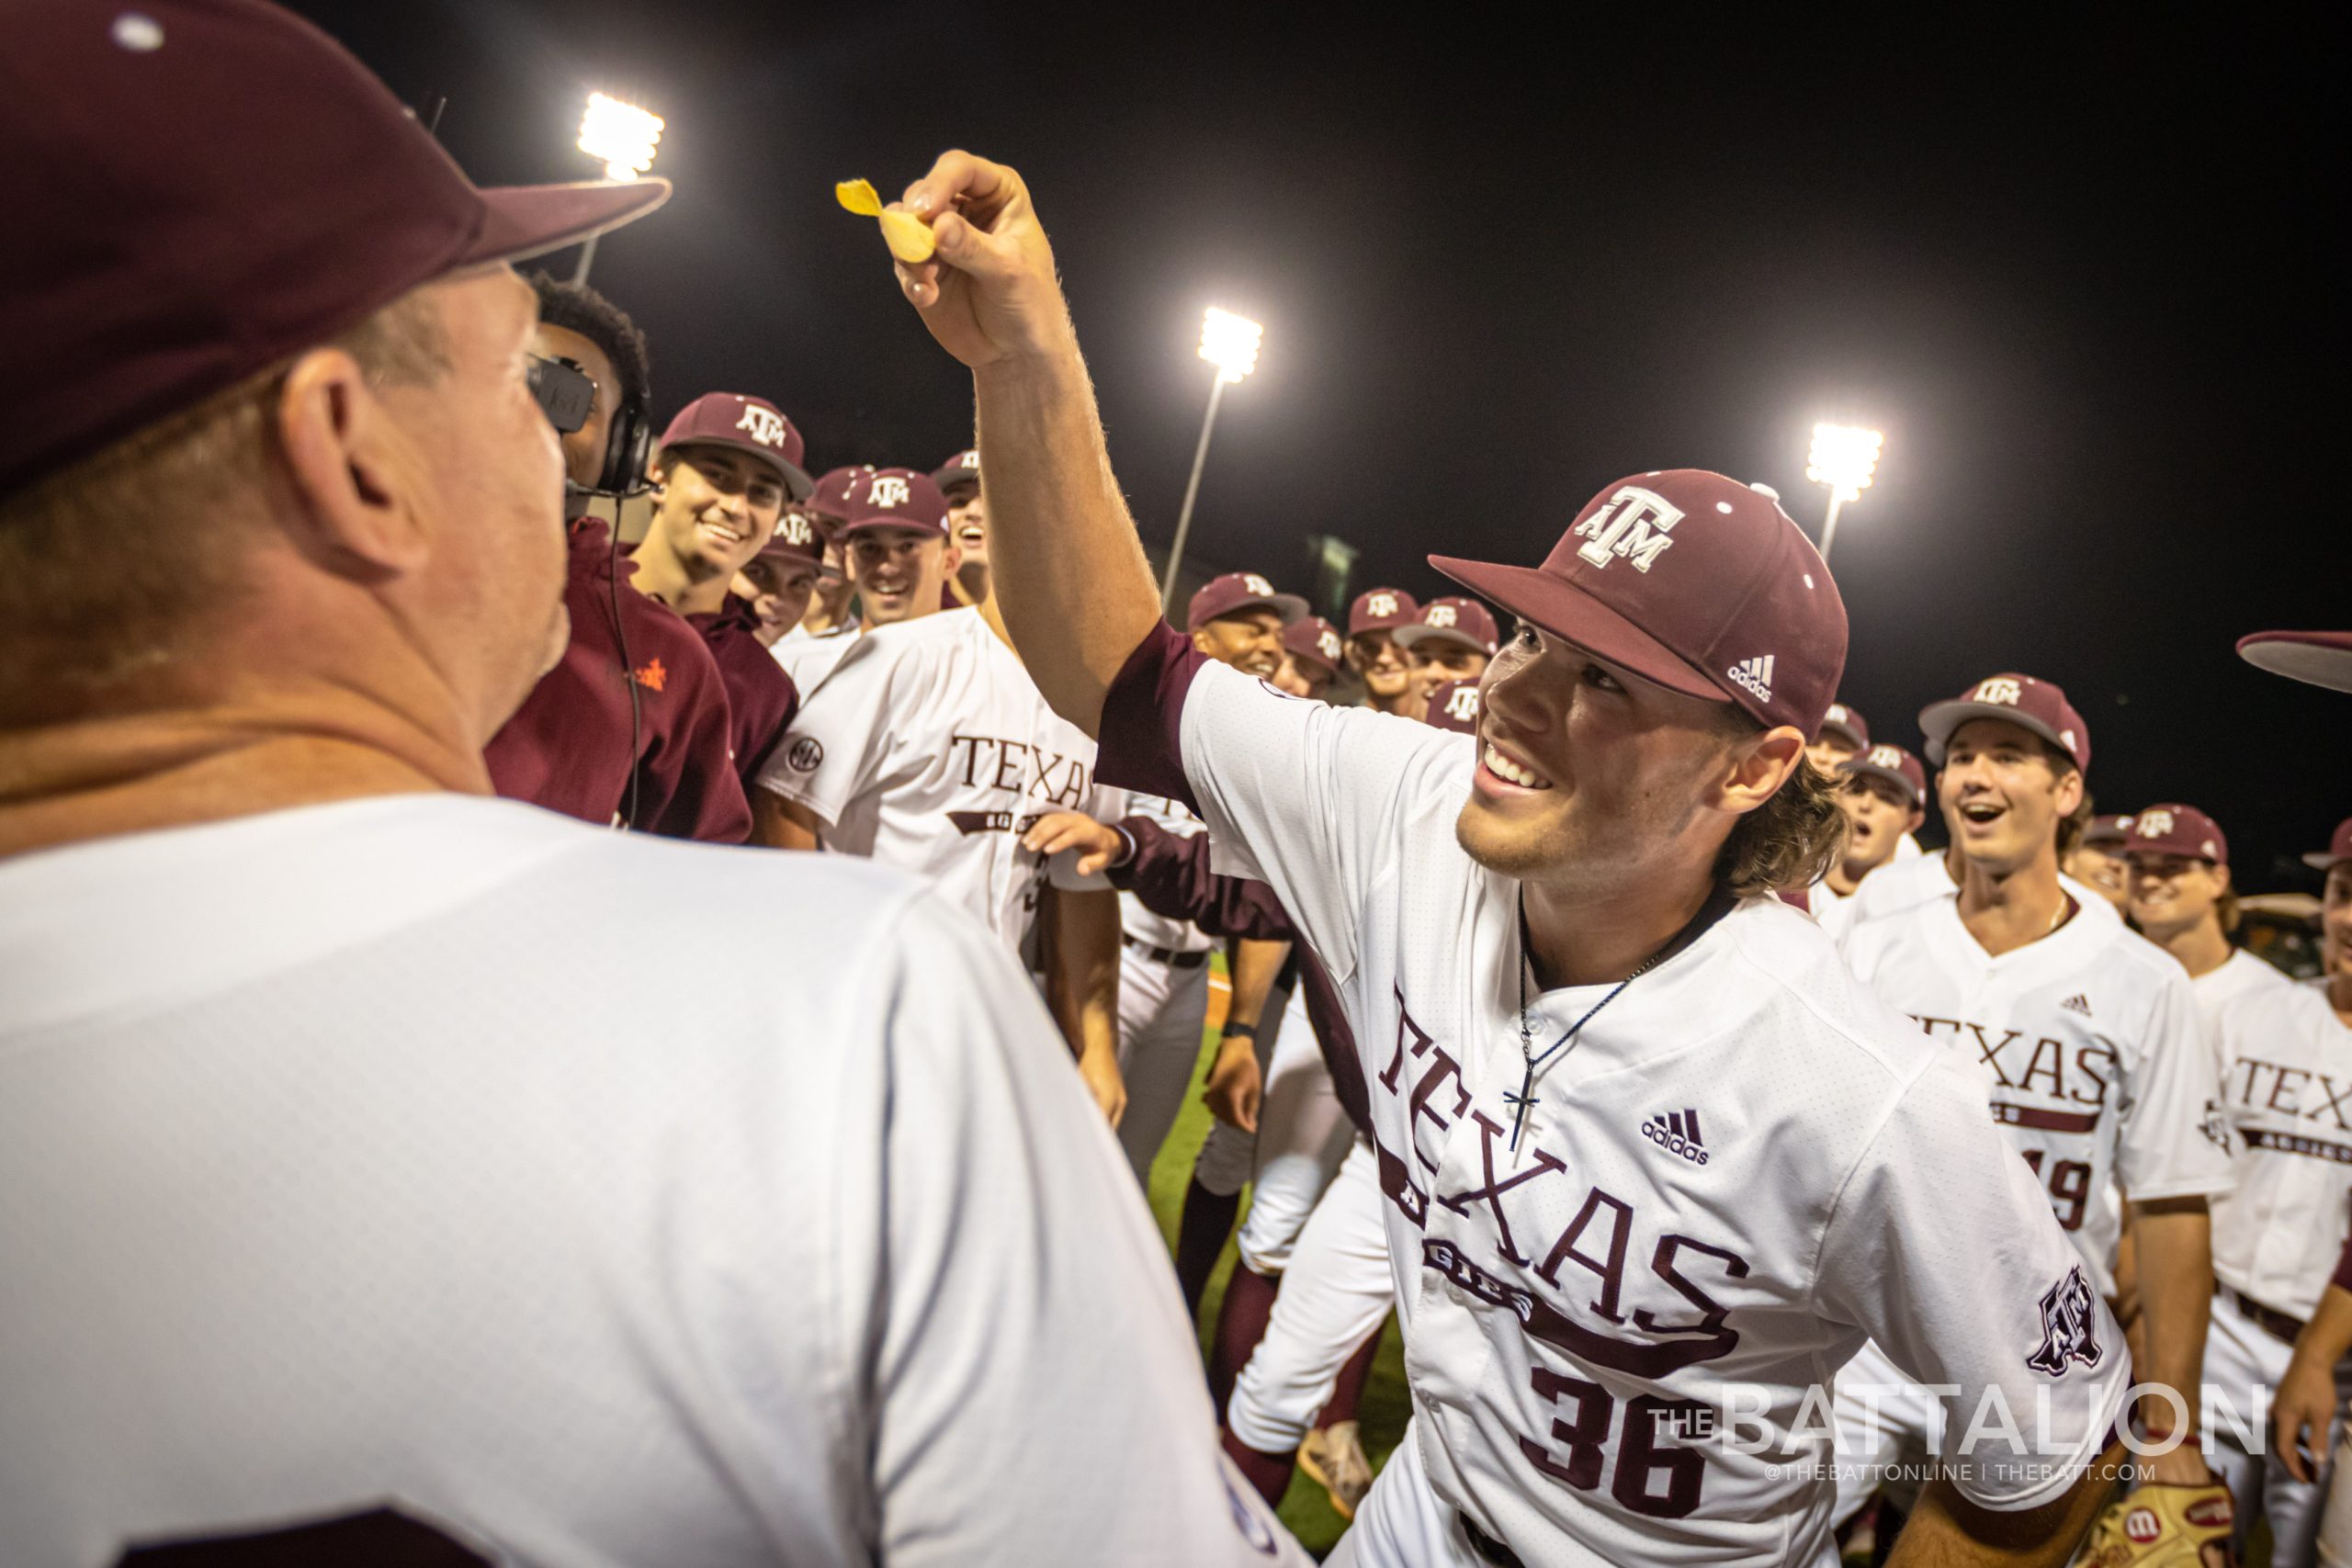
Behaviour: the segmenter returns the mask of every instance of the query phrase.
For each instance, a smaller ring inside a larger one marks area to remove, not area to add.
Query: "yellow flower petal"
[[[868,180],[861,178],[837,183],[835,188],[836,199],[842,208],[853,213],[871,217],[879,217],[884,209],[875,188]]]
[[[891,252],[900,262],[912,265],[930,261],[935,252],[935,241],[929,226],[911,214],[901,210],[885,210],[878,213],[882,233]]]

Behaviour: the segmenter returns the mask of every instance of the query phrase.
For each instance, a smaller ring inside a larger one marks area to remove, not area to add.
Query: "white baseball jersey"
[[[2078,1248],[2102,1293],[2113,1293],[2112,1263],[2122,1224],[2115,1190],[2134,1200],[2220,1195],[2231,1187],[2226,1143],[2218,1116],[2220,1064],[2199,1024],[2188,976],[2175,959],[2125,927],[2107,901],[2085,894],[2066,924],[2035,942],[1996,956],[1988,954],[1962,922],[1956,896],[1942,896],[1851,927],[1843,949],[1854,974],[1987,1079],[1994,1116],[2047,1190],[2052,1209]]]
[[[1299,1562],[1247,1491],[1224,1483],[1195,1350],[1158,1237],[1031,987],[976,923],[909,879],[840,859],[773,856],[601,831],[512,802],[417,795],[304,808],[0,860],[0,1562],[109,1565],[126,1545],[320,1526],[302,1561],[348,1561],[408,1520],[500,1561],[557,1565],[978,1563],[1064,1561],[1073,1540],[1103,1562]],[[649,955],[678,954],[684,981],[649,984]]]
[[[2245,997],[2265,989],[2293,986],[2293,981],[2274,966],[2241,948],[2233,948],[2230,957],[2216,967],[2192,978],[2191,985],[2200,1021],[2216,1054],[2226,1069],[2230,1051],[2217,1032],[2221,1013]]]
[[[2027,1172],[1986,1122],[1982,1089],[1855,982],[1813,922],[1774,898],[1744,902],[1617,997],[1539,1078],[1523,1139],[1510,1143],[1522,1070],[1517,1000],[1519,885],[1464,856],[1453,829],[1473,773],[1474,739],[1374,713],[1292,699],[1220,665],[1193,668],[1178,713],[1168,694],[1186,662],[1164,632],[1128,666],[1103,713],[1125,783],[1163,779],[1172,721],[1181,769],[1231,871],[1268,880],[1333,976],[1359,1042],[1415,1410],[1419,1467],[1435,1495],[1532,1563],[1802,1562],[1827,1540],[1828,1472],[1797,1427],[1827,1427],[1826,1382],[1866,1337],[1879,1337],[1918,1374],[2023,1413],[2051,1400],[2042,1455],[1959,1473],[1965,1493],[1995,1508],[2027,1507],[2062,1493],[2105,1438],[2127,1380],[2120,1339]],[[1589,986],[1532,998],[1533,1032],[1552,1041],[1609,991]]]
[[[928,878],[1019,951],[1045,883],[1069,888],[1107,889],[1102,877],[1078,877],[1069,851],[1046,863],[1020,845],[1020,836],[1042,812],[1070,809],[1114,821],[1125,812],[1125,793],[1095,788],[1095,743],[1049,709],[1024,668],[975,609],[966,608],[879,627],[858,638],[829,678],[805,701],[757,783],[811,811],[824,826],[819,837],[825,849],[875,859]]]
[[[1206,952],[1216,943],[1190,921],[1173,919],[1153,913],[1132,893],[1123,892],[1120,897],[1124,934],[1134,941],[1173,952]],[[1161,795],[1136,793],[1128,797],[1126,814],[1146,817],[1173,835],[1187,837],[1204,830],[1204,825],[1188,807]]]
[[[2352,1033],[2320,992],[2282,980],[2247,992],[2220,1011],[2218,1032],[2224,1058],[2223,1102],[2236,1150],[2237,1188],[2212,1208],[2212,1247],[2214,1272],[2222,1281],[2272,1309],[2307,1319],[2314,1310],[2344,1247],[2352,1183]]]
[[[773,656],[794,682],[805,701],[831,674],[862,635],[859,624],[852,620],[818,636],[797,626],[780,637],[771,649]]]

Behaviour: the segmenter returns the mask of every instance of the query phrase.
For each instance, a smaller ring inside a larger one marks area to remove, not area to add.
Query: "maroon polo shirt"
[[[1210,866],[1211,843],[1208,834],[1174,835],[1150,818],[1132,815],[1117,825],[1134,849],[1129,860],[1105,873],[1114,888],[1134,893],[1148,910],[1166,918],[1191,921],[1210,936],[1292,942],[1297,962],[1302,998],[1342,1107],[1359,1132],[1370,1136],[1368,1093],[1351,1032],[1332,979],[1265,883],[1215,873]]]
[[[756,635],[757,618],[750,603],[730,593],[719,612],[690,614],[684,619],[701,637],[723,679],[731,716],[731,742],[738,773],[748,795],[762,767],[797,714],[800,700],[795,682]]]
[[[635,777],[635,811],[627,826],[668,837],[741,844],[750,837],[752,814],[729,750],[730,711],[719,670],[695,631],[667,608],[628,585],[635,564],[621,559],[617,577],[605,524],[593,517],[571,523],[565,598],[571,631],[562,657],[484,750],[495,792],[605,827],[621,821]],[[634,753],[629,680],[625,678],[616,614],[639,698]]]

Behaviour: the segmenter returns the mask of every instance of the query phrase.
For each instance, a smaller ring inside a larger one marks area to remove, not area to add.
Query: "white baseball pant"
[[[2352,1568],[2352,1484],[2329,1487],[2322,1524],[2316,1540],[2316,1560],[2322,1568]],[[2336,1445],[2332,1469],[2336,1475],[2352,1474],[2352,1430],[2348,1430]]]
[[[2227,1290],[2217,1294],[2212,1303],[2202,1379],[2207,1390],[2201,1409],[2205,1442],[2211,1465],[2229,1485],[2235,1504],[2233,1539],[2242,1556],[2255,1517],[2267,1515],[2273,1540],[2272,1561],[2285,1568],[2311,1562],[2332,1465],[2313,1483],[2295,1481],[2271,1448],[2267,1416],[2269,1398],[2291,1359],[2292,1348],[2247,1317]],[[2352,1394],[2352,1381],[2338,1368],[2338,1406]],[[2333,1425],[2325,1450],[2333,1458],[2335,1434],[2344,1428],[2340,1419]]]
[[[1436,1495],[1428,1481],[1418,1446],[1417,1417],[1408,1423],[1402,1439],[1374,1480],[1351,1525],[1326,1562],[1326,1568],[1484,1568],[1484,1562],[1472,1549],[1455,1511]]]
[[[1283,1454],[1295,1450],[1333,1393],[1339,1372],[1368,1336],[1378,1329],[1392,1305],[1395,1287],[1386,1247],[1375,1158],[1368,1144],[1355,1140],[1336,1178],[1312,1212],[1300,1235],[1263,1337],[1237,1380],[1227,1410],[1227,1427],[1241,1443],[1263,1453]]]
[[[1148,1189],[1150,1168],[1180,1110],[1200,1056],[1207,1005],[1208,964],[1178,967],[1123,943],[1119,998],[1119,1064],[1128,1100],[1116,1134],[1139,1183]]]
[[[1213,1127],[1195,1166],[1195,1178],[1210,1192],[1228,1195],[1254,1183],[1250,1207],[1241,1227],[1238,1245],[1242,1263],[1261,1276],[1283,1273],[1310,1213],[1335,1178],[1353,1141],[1353,1131],[1340,1103],[1300,994],[1294,992],[1280,1011],[1268,1010],[1278,1021],[1265,1070],[1258,1134],[1251,1135],[1220,1122]]]

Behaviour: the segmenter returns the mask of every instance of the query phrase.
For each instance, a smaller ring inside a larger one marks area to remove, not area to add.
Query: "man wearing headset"
[[[641,489],[651,434],[650,375],[644,337],[626,314],[592,288],[535,276],[542,319],[534,338],[534,384],[561,434],[571,501],[565,599],[571,630],[563,655],[484,750],[496,792],[595,823],[712,841],[742,842],[751,832],[751,811],[730,755],[729,705],[719,670],[695,631],[656,600],[626,588],[634,562],[623,567],[603,520],[576,513],[590,494],[625,495]]]

